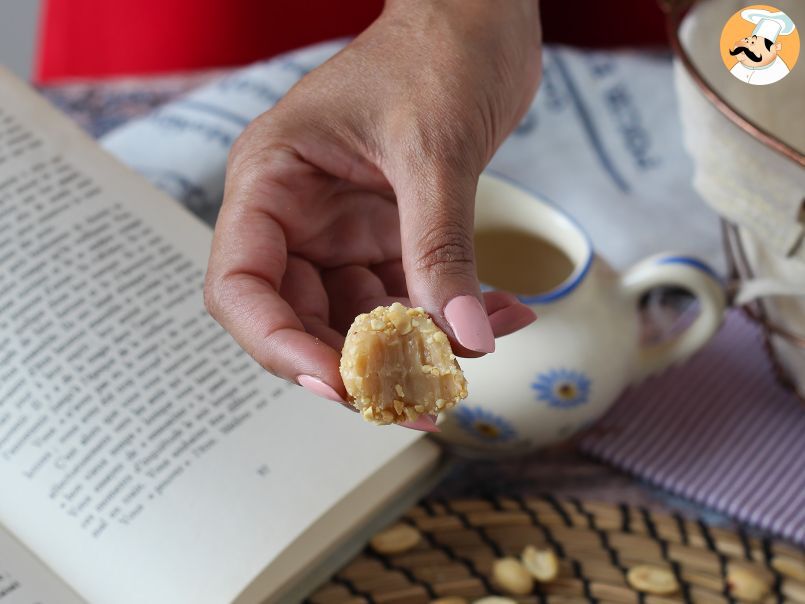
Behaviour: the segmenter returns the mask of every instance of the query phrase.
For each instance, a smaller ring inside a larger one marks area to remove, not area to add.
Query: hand
[[[345,332],[356,315],[395,300],[425,308],[449,337],[457,355],[476,356],[494,351],[494,338],[527,326],[536,316],[513,296],[502,292],[481,295],[475,269],[473,246],[474,198],[478,177],[496,149],[527,111],[540,77],[540,30],[535,0],[520,0],[492,3],[487,0],[400,0],[389,2],[379,19],[335,57],[306,76],[274,107],[250,124],[230,153],[224,199],[216,228],[205,286],[205,302],[209,311],[266,370],[341,402],[346,395],[338,367]],[[428,430],[427,419],[416,427]]]

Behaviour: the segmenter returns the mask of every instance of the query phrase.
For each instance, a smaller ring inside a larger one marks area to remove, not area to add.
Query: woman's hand
[[[356,315],[396,299],[425,309],[448,335],[457,354],[475,356],[494,351],[494,337],[513,332],[534,320],[534,314],[508,293],[480,294],[473,254],[474,195],[479,174],[528,108],[540,77],[540,34],[536,0],[399,0],[389,2],[380,18],[340,53],[301,80],[276,106],[252,122],[233,147],[229,161],[223,206],[217,223],[205,286],[206,308],[266,370],[341,402],[346,395],[337,366],[345,332]]]

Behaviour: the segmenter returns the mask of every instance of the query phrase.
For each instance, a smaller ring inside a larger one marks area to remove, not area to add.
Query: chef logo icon
[[[742,81],[754,85],[765,85],[774,83],[786,77],[796,63],[799,52],[799,34],[793,21],[783,12],[771,6],[761,5],[753,5],[736,12],[727,22],[722,31],[720,49],[724,64],[733,76]]]

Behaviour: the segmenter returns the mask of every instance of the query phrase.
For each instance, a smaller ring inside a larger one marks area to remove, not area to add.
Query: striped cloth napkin
[[[596,429],[581,440],[582,450],[658,486],[712,508],[747,524],[784,537],[805,547],[805,410],[799,400],[776,382],[770,362],[765,353],[760,329],[737,311],[731,311],[721,330],[708,345],[686,364],[671,369],[627,391],[601,421]]]

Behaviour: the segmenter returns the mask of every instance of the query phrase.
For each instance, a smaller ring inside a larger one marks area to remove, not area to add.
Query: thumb
[[[476,271],[473,240],[475,196],[478,178],[477,174],[446,174],[439,170],[426,168],[405,174],[394,183],[399,211],[403,264],[408,292],[413,304],[425,308],[438,324],[464,349],[456,351],[465,354],[494,352],[495,340],[481,293]]]

